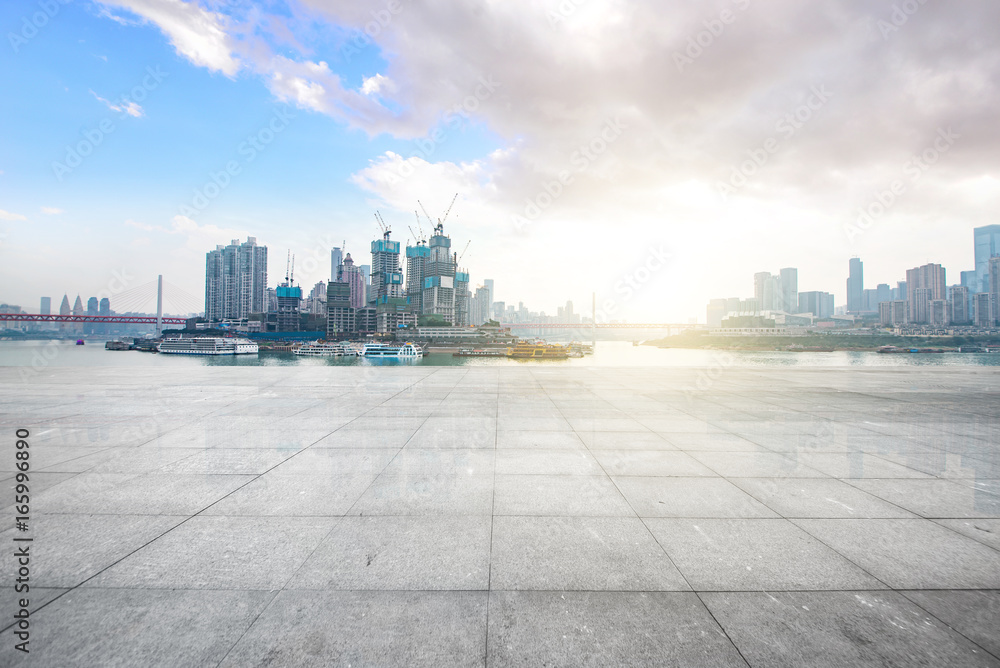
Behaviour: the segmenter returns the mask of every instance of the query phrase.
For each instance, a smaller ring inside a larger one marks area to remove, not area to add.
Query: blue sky
[[[892,10],[853,0],[835,0],[824,9],[781,0],[768,7],[718,0],[667,7],[650,0],[578,3],[543,0],[497,2],[296,0],[288,2],[161,0],[13,1],[0,4],[4,41],[0,48],[0,300],[36,309],[39,298],[97,294],[123,268],[141,285],[159,273],[196,296],[203,292],[205,251],[250,234],[270,248],[272,284],[283,275],[286,250],[317,261],[297,275],[307,286],[328,276],[329,244],[343,240],[359,262],[366,263],[378,209],[405,243],[419,198],[435,218],[460,193],[447,227],[459,249],[472,239],[466,261],[475,285],[494,277],[498,299],[552,312],[569,298],[586,305],[595,291],[612,318],[683,321],[703,315],[708,298],[751,295],[753,272],[798,266],[801,290],[831,290],[842,304],[848,257],[863,257],[869,284],[901,281],[906,269],[930,261],[945,263],[950,284],[972,264],[972,227],[995,222],[1000,196],[996,124],[998,53],[995,4],[974,0],[950,12],[927,4],[896,31],[883,30]],[[959,138],[915,181],[903,166],[949,127]],[[718,12],[736,7],[735,20],[681,67],[677,59]],[[906,191],[872,224],[855,234],[858,215],[897,179]],[[203,208],[191,204],[232,161],[240,170]],[[45,5],[59,8],[30,38],[21,33]],[[780,140],[764,166],[745,167],[771,136]],[[267,135],[271,124],[281,130],[249,160],[247,137]],[[634,288],[627,287],[651,260],[667,253],[671,258]],[[68,172],[66,148],[100,143]],[[783,117],[807,113],[793,136],[778,131]],[[722,198],[719,186],[738,180],[742,169],[746,183]]]

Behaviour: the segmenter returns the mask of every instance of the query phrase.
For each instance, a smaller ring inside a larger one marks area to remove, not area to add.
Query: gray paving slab
[[[348,517],[340,521],[296,573],[287,587],[291,589],[388,590],[486,590],[489,586],[490,549],[492,521],[488,516],[391,516],[387,517]]]
[[[487,514],[492,513],[493,497],[493,475],[389,474],[383,473],[371,485],[351,509],[349,514],[368,515],[450,515]]]
[[[569,450],[561,449],[545,450],[537,449],[505,449],[496,451],[496,473],[501,474],[517,474],[528,475],[532,474],[555,475],[594,475],[603,473],[602,468],[592,454],[583,450]]]
[[[249,475],[149,474],[145,475],[81,473],[39,494],[32,501],[36,512],[51,513],[75,513],[151,515],[191,515],[203,509],[254,478]]]
[[[895,504],[923,517],[936,518],[987,518],[1000,516],[1000,495],[966,486],[949,480],[926,479],[914,480],[892,479],[894,480],[855,480],[850,483],[872,495]]]
[[[215,517],[193,517],[85,583],[84,587],[101,588],[173,589],[247,589],[270,590],[280,589],[330,531],[337,519],[329,518]]]
[[[485,660],[486,640],[487,592],[451,591],[447,592],[311,591],[287,590],[280,592],[219,666],[226,668],[239,668],[252,665],[303,666],[323,665],[409,667],[482,666]]]
[[[606,473],[610,475],[623,476],[678,476],[685,477],[700,476],[717,477],[716,473],[687,453],[667,450],[629,450],[590,450]]]
[[[997,666],[997,659],[897,593],[883,591],[832,592],[734,592],[701,594],[704,603],[751,666],[884,667]]]
[[[845,520],[804,519],[792,521],[894,589],[983,589],[1000,588],[1000,552],[929,520],[919,519],[889,519]]]
[[[490,594],[488,656],[487,667],[543,666],[727,666],[738,667],[746,664],[695,594],[675,592],[579,592],[495,591]]]
[[[275,470],[250,481],[246,485],[222,498],[204,510],[203,515],[242,516],[341,516],[347,513],[374,481],[376,476],[364,473],[344,474],[283,474]]]
[[[782,516],[788,518],[909,518],[915,516],[911,512],[840,480],[816,478],[729,478],[731,482]]]
[[[976,519],[936,519],[935,522],[950,529],[1000,551],[1000,519],[994,518],[978,518]]]
[[[12,642],[5,642],[0,648],[0,666],[79,667],[104,666],[126,668],[137,666],[191,666],[214,665],[223,659],[273,597],[275,592],[255,591],[170,590],[77,589],[66,593],[34,615],[29,655],[15,651]]]
[[[657,477],[641,477],[615,476],[614,481],[625,498],[640,517],[739,518],[778,517],[775,512],[725,479],[717,478]]]
[[[536,431],[502,430],[497,432],[496,447],[500,449],[510,448],[519,449],[535,448],[548,449],[581,449],[585,447],[583,442],[577,433],[570,431]]]
[[[568,475],[496,475],[493,515],[566,516],[614,516],[635,517],[635,512],[608,476],[600,475],[590,476]]]
[[[499,517],[494,517],[490,588],[496,590],[679,591],[690,590],[687,584],[639,519],[635,518],[575,517]]]
[[[937,590],[935,591],[906,591],[902,594],[932,615],[1000,659],[1000,590],[967,590],[959,591]]]
[[[882,589],[886,587],[876,579],[789,521],[780,519],[646,519],[646,524],[695,591]]]

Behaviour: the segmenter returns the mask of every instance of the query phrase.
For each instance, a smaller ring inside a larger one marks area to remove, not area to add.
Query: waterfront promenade
[[[516,367],[104,367],[0,368],[0,476],[3,480],[0,665],[69,666],[850,666],[999,666],[1000,643],[1000,369],[989,367],[823,368],[586,368],[528,364]],[[30,655],[15,651],[15,538],[30,537]],[[15,433],[30,430],[30,519],[27,533],[14,529]]]

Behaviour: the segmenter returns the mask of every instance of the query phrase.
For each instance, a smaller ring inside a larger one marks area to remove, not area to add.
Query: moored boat
[[[361,357],[380,358],[414,359],[423,357],[423,350],[419,347],[412,343],[397,344],[369,343],[364,346],[359,354]]]
[[[189,338],[166,338],[157,347],[158,352],[166,354],[201,355],[226,355],[257,354],[259,350],[258,344],[248,339],[225,337],[193,337]]]

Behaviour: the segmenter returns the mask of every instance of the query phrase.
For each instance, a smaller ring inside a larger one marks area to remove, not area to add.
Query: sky
[[[497,299],[553,314],[568,299],[585,315],[596,293],[599,319],[639,322],[703,322],[709,298],[753,296],[753,273],[797,266],[800,291],[824,290],[843,305],[849,257],[863,258],[866,287],[905,280],[905,270],[931,261],[945,265],[949,285],[973,265],[972,228],[1000,222],[1000,5],[993,0],[676,0],[301,0],[251,3],[246,0],[17,0],[0,3],[0,119],[0,300],[37,312],[39,298],[112,293],[146,284],[158,275],[201,300],[207,250],[250,236],[268,246],[270,285],[283,280],[288,251],[296,255],[295,281],[307,288],[330,277],[329,247],[343,244],[359,264],[369,263],[377,210],[404,244],[417,233],[418,199],[436,221],[458,196],[444,224],[475,286],[494,278]]]

